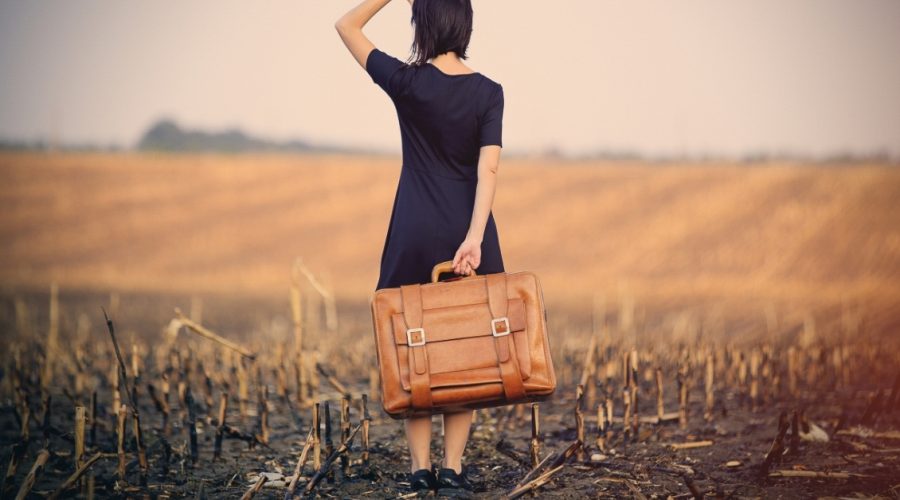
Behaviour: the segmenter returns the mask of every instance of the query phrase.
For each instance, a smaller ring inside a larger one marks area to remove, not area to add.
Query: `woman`
[[[464,64],[472,28],[473,13],[470,0],[411,0],[414,37],[410,62],[401,61],[376,48],[362,32],[362,28],[389,0],[365,0],[340,18],[334,25],[348,49],[377,85],[386,92],[394,104],[400,124],[402,148],[402,167],[380,263],[380,274],[376,289],[430,281],[430,272],[436,263],[452,259],[455,274],[471,275],[477,268],[480,274],[505,272],[496,227],[491,211],[502,144],[503,86]],[[434,473],[430,459],[431,417],[408,418],[405,424],[411,459],[410,482],[413,490],[439,489],[444,492],[471,490],[461,462],[474,412],[468,411],[443,414],[445,444],[443,461]]]

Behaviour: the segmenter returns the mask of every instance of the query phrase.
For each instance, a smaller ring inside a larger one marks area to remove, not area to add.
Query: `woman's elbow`
[[[361,32],[363,30],[358,26],[354,25],[353,23],[346,20],[342,18],[335,22],[335,28],[341,38],[346,40],[348,36],[351,37],[355,36],[355,33]]]
[[[353,27],[346,14],[336,20],[334,24],[336,30],[339,32],[347,31]]]
[[[479,178],[496,177],[499,167],[499,161],[485,161],[480,163],[477,170]]]

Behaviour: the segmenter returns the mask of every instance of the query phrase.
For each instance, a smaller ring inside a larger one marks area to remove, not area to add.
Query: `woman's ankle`
[[[425,462],[421,462],[413,460],[410,466],[410,473],[414,473],[419,470],[426,469],[430,470],[433,467],[430,461]]]
[[[454,470],[458,474],[462,474],[462,467],[461,460],[457,461],[448,461],[446,458],[442,460],[441,465],[442,468],[449,468]]]

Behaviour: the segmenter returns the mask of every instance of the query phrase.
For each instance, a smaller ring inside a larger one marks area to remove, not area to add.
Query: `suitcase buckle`
[[[423,346],[426,342],[424,329],[420,327],[418,328],[408,328],[406,331],[407,341],[407,345],[411,347],[419,346]],[[414,334],[416,336],[416,340],[414,342],[413,338]]]
[[[492,335],[495,337],[499,337],[509,335],[510,329],[508,317],[504,316],[503,317],[492,319],[491,323]],[[498,327],[499,323],[504,323]]]

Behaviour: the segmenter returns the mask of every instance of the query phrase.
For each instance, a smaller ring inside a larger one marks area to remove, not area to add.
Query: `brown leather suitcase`
[[[452,272],[452,260],[434,265],[431,283],[404,285],[375,291],[370,303],[371,307],[384,410],[394,418],[400,418],[542,400],[550,396],[556,388],[556,379],[551,359],[543,297],[539,280],[534,273],[526,271],[460,276],[438,281],[439,274]]]

